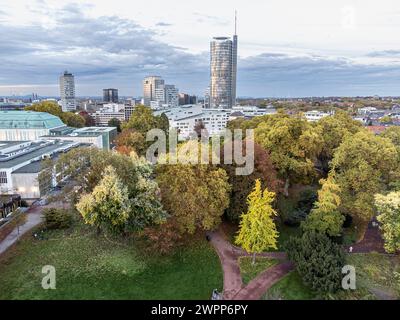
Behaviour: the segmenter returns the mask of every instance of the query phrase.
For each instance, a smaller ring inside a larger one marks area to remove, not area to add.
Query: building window
[[[7,173],[3,171],[1,171],[0,174],[0,184],[7,184],[8,182],[7,177]]]

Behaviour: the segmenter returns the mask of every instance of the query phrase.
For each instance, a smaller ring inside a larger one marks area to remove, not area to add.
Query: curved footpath
[[[261,298],[267,291],[271,287],[283,277],[294,269],[294,265],[287,260],[287,255],[283,252],[274,252],[257,254],[258,257],[270,257],[281,261],[282,262],[264,271],[251,281],[245,286],[242,281],[238,260],[240,256],[249,256],[249,254],[240,248],[233,245],[227,240],[220,228],[219,230],[207,233],[211,243],[215,249],[220,259],[223,271],[224,279],[223,298],[227,300],[256,300]],[[345,247],[346,251],[350,253],[350,247],[352,253],[368,253],[372,252],[385,253],[383,240],[379,229],[375,224],[373,219],[369,224],[363,239],[354,245]]]
[[[240,256],[248,256],[249,254],[239,248],[234,246],[227,240],[220,230],[208,233],[211,243],[214,247],[220,259],[223,271],[224,282],[223,297],[226,300],[256,300],[261,298],[269,288],[289,272],[293,269],[293,265],[286,260],[286,254],[281,252],[275,252],[258,254],[257,256],[269,257],[283,261],[282,262],[266,270],[259,275],[245,286],[242,281],[238,260]]]
[[[42,212],[45,208],[53,208],[53,207],[57,208],[62,207],[61,202],[57,202],[44,206],[34,206],[29,209],[26,213],[26,220],[23,225],[19,226],[19,231],[17,227],[9,234],[8,234],[4,240],[0,242],[0,255],[6,251],[10,247],[19,240],[21,236],[38,225],[43,221]]]

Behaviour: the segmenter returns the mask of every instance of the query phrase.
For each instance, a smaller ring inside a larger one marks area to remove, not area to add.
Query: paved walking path
[[[19,232],[17,227],[9,234],[7,236],[4,240],[0,242],[0,255],[3,253],[16,242],[17,242],[20,237],[38,225],[43,221],[42,214],[43,209],[47,208],[56,207],[60,207],[60,203],[53,203],[46,206],[36,206],[32,207],[27,211],[26,216],[26,220],[24,224],[19,227]]]
[[[275,252],[259,254],[257,256],[269,257],[284,261],[283,262],[268,269],[244,286],[240,272],[238,260],[240,256],[247,256],[248,254],[241,249],[232,245],[225,237],[223,233],[220,230],[208,233],[211,243],[214,247],[220,259],[223,271],[224,280],[223,297],[226,300],[256,300],[261,298],[270,287],[285,275],[292,270],[293,267],[291,263],[286,260],[286,254],[281,252]]]
[[[267,290],[287,274],[294,269],[293,264],[287,260],[285,252],[276,252],[257,254],[257,256],[274,258],[282,262],[266,270],[259,275],[245,286],[242,281],[238,260],[240,256],[249,256],[249,254],[240,248],[233,245],[226,238],[222,230],[220,230],[208,233],[211,243],[214,247],[220,259],[223,271],[224,281],[223,298],[227,300],[255,300],[259,299],[265,294]],[[385,252],[383,246],[384,242],[378,227],[372,224],[377,221],[371,221],[365,234],[363,240],[356,244],[352,245],[352,253],[367,253],[375,251],[381,253]],[[350,246],[347,247],[347,251]]]
[[[233,298],[233,300],[257,300],[261,298],[266,292],[270,288],[283,277],[288,273],[293,270],[294,267],[292,263],[287,261],[271,267],[263,272],[250,282],[236,294]]]
[[[381,232],[378,226],[374,226],[375,223],[377,223],[374,218],[368,225],[367,229],[362,240],[356,244],[352,245],[352,253],[368,253],[372,252],[385,253],[384,246],[384,241],[381,235]],[[347,246],[347,250],[351,247]]]

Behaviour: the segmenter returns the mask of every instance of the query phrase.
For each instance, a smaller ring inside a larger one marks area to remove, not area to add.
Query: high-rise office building
[[[118,89],[114,89],[111,88],[107,89],[103,89],[103,101],[106,102],[114,103],[118,103],[119,99],[118,98]]]
[[[166,85],[164,86],[165,96],[165,103],[170,107],[175,107],[179,105],[179,92],[178,88],[175,87],[175,85]]]
[[[163,79],[161,77],[157,76],[148,76],[150,77],[146,77],[143,81],[143,101],[146,106],[150,106],[150,102],[152,101],[156,101],[156,89],[163,89],[163,87],[165,83]],[[160,94],[159,91],[158,94]]]
[[[179,93],[179,105],[183,105],[196,104],[197,102],[197,97],[195,95],[191,95],[184,93]]]
[[[214,108],[230,108],[236,104],[236,90],[237,68],[237,52],[238,38],[236,32],[236,16],[235,19],[235,34],[232,39],[228,37],[216,37],[211,41],[210,48],[210,105]]]
[[[64,111],[74,111],[76,110],[75,89],[74,77],[72,73],[65,71],[60,77],[59,81],[60,85],[60,93],[62,109]]]

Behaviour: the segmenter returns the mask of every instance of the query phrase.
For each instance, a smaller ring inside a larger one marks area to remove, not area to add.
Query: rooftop
[[[41,112],[27,111],[0,111],[0,129],[50,129],[65,126],[65,124],[57,117],[48,113]]]
[[[6,157],[1,158],[0,165],[0,169],[4,169],[11,168],[15,167],[25,162],[31,161],[32,162],[40,160],[43,155],[50,155],[54,153],[62,150],[66,150],[76,145],[76,142],[66,141],[61,141],[53,140],[51,141],[43,140],[33,142],[27,147],[25,146],[21,148],[17,154]]]

